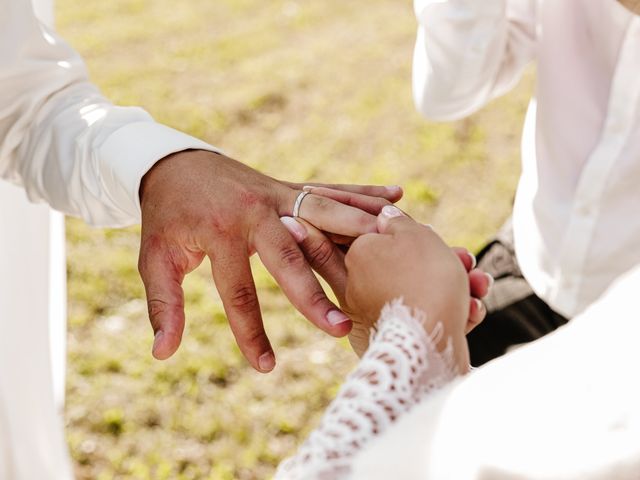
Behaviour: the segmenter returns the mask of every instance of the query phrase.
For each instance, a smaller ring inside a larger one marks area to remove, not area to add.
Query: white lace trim
[[[451,339],[447,339],[447,345],[442,353],[436,347],[443,335],[442,323],[438,323],[431,334],[427,335],[424,326],[426,316],[420,311],[411,311],[399,298],[383,308],[376,331],[372,332],[370,346],[354,372],[350,374],[337,396],[325,413],[319,426],[302,445],[295,456],[282,462],[276,474],[275,480],[317,480],[345,478],[351,472],[351,463],[356,454],[373,438],[381,434],[394,422],[428,394],[448,383],[458,375]]]

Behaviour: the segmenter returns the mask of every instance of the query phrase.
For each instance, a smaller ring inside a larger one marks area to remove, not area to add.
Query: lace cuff
[[[350,474],[353,457],[371,440],[382,433],[403,414],[431,392],[450,382],[458,373],[455,364],[451,339],[442,353],[435,348],[441,338],[443,330],[442,324],[438,323],[433,332],[428,336],[424,328],[425,315],[417,310],[413,312],[398,299],[385,306],[378,322],[378,329],[372,333],[372,338],[369,348],[354,372],[349,376],[325,414],[319,426],[301,446],[295,457],[285,460],[280,466],[275,476],[276,480],[312,480],[345,478]]]

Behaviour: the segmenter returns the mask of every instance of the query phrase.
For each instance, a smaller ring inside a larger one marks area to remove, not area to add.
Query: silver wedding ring
[[[295,218],[295,217],[299,217],[299,213],[302,202],[304,199],[306,195],[310,193],[309,191],[302,191],[297,196],[294,204],[292,216]]]

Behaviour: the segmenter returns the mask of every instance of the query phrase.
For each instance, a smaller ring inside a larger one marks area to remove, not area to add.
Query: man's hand
[[[278,217],[292,214],[293,203],[303,187],[277,181],[225,156],[203,151],[185,151],[170,156],[160,161],[144,176],[140,190],[142,210],[142,232],[139,261],[139,270],[145,286],[150,320],[155,334],[153,354],[157,359],[166,359],[176,351],[180,343],[185,321],[183,292],[181,285],[185,275],[192,271],[208,256],[210,260],[214,280],[239,347],[252,366],[262,372],[269,372],[275,365],[275,357],[263,327],[259,304],[248,257],[256,252],[294,306],[315,325],[333,336],[345,336],[351,329],[351,320],[327,298],[298,246]],[[386,205],[401,198],[402,192],[398,187],[375,187],[343,186],[346,204],[309,193],[304,201],[305,211],[317,218],[331,220],[330,232],[343,236],[353,237],[376,230],[376,214]]]

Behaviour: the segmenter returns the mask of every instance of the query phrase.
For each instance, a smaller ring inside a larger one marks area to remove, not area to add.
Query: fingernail
[[[426,227],[432,230],[434,230],[433,226],[430,224],[422,224]]]
[[[305,186],[301,189],[304,191],[309,192],[313,190],[314,186]]]
[[[265,352],[259,357],[258,361],[258,365],[261,371],[268,372],[272,370],[275,366],[275,358],[273,352]]]
[[[281,217],[280,219],[285,227],[291,234],[299,244],[306,238],[308,234],[305,227],[297,221],[292,217]]]
[[[475,255],[474,255],[470,252],[467,251],[467,254],[471,261],[471,270],[475,268],[477,265],[477,261]]]
[[[343,323],[350,320],[349,317],[339,310],[333,309],[328,312],[326,316],[327,321],[330,325],[335,326]]]
[[[402,188],[398,185],[390,185],[392,186],[387,186],[385,187],[388,193],[392,195],[394,195],[398,194],[402,192]]]
[[[485,272],[485,274],[488,280],[488,290],[490,290],[493,286],[495,282],[495,281],[492,275],[488,273]]]
[[[392,218],[396,217],[405,216],[405,215],[401,210],[396,207],[391,205],[384,206],[381,212],[381,215],[388,218]]]
[[[152,353],[155,354],[156,350],[158,347],[161,340],[163,336],[163,331],[159,330],[158,330],[155,335],[154,337],[154,341],[152,349]]]

